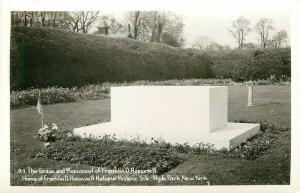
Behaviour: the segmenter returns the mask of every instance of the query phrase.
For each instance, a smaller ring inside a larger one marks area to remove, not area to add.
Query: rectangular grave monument
[[[73,129],[74,134],[83,137],[100,137],[104,135],[114,135],[119,139],[126,139],[130,140],[135,139],[149,142],[153,139],[158,139],[175,144],[176,143],[194,145],[201,142],[214,144],[214,147],[218,149],[225,147],[225,148],[234,147],[258,133],[260,128],[260,124],[238,123],[232,123],[228,122],[228,88],[225,86],[126,86],[122,87],[111,87],[111,122],[104,123]]]

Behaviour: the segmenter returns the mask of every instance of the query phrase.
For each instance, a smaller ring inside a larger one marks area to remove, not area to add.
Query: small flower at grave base
[[[55,135],[58,129],[58,126],[54,123],[53,123],[51,128],[46,124],[44,124],[44,126],[38,130],[38,136],[40,137],[41,141],[46,142],[54,141],[56,140],[56,136]]]
[[[44,145],[44,147],[49,147],[51,143],[49,142],[45,142]]]
[[[72,137],[73,135],[71,131],[67,131],[66,136],[68,137]]]
[[[54,123],[52,123],[52,128],[50,129],[54,130],[58,130],[58,126]]]

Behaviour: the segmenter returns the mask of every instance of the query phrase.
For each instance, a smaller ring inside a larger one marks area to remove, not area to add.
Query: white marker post
[[[253,106],[253,83],[251,80],[248,84],[248,102],[247,106]]]

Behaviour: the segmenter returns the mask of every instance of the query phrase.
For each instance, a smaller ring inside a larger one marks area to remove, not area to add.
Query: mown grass
[[[229,158],[222,156],[211,154],[188,155],[184,162],[174,169],[163,175],[202,175],[206,176],[211,185],[230,184],[289,184],[290,166],[290,129],[280,134],[279,138],[272,144],[271,148],[258,158],[254,160],[249,160],[238,158]],[[159,183],[155,181],[141,182],[38,182],[30,183],[22,181],[17,173],[17,169],[30,167],[35,168],[49,168],[60,169],[65,167],[76,168],[90,168],[90,166],[84,164],[70,163],[66,161],[60,161],[31,157],[43,148],[43,144],[39,140],[34,138],[40,125],[39,118],[35,106],[25,108],[11,110],[11,184],[14,185],[137,185],[160,185],[183,184],[207,184],[203,181],[177,182],[166,181]],[[290,86],[258,86],[254,88],[254,101],[256,105],[252,107],[247,107],[247,88],[242,86],[229,86],[229,120],[233,121],[241,119],[251,121],[264,121],[284,127],[290,127]],[[64,130],[92,124],[99,122],[109,121],[110,117],[110,99],[102,100],[85,100],[73,103],[63,104],[44,105],[44,110],[48,117],[48,121],[57,123],[60,128]]]

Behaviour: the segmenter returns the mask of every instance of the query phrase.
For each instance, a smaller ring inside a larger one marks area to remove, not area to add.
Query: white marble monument
[[[201,142],[214,144],[217,149],[233,147],[238,145],[242,142],[258,133],[260,126],[259,124],[240,123],[232,123],[228,122],[228,88],[224,86],[127,86],[123,87],[111,87],[111,122],[104,123],[73,129],[74,134],[83,137],[96,137],[115,134],[116,138],[135,139],[144,140],[149,143],[153,138],[162,140],[172,143],[186,143],[193,145]]]

